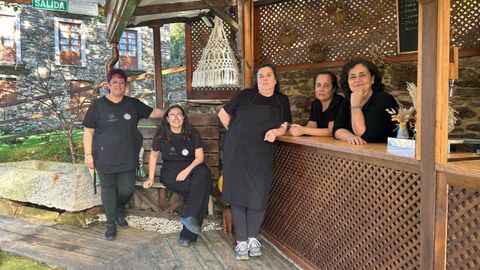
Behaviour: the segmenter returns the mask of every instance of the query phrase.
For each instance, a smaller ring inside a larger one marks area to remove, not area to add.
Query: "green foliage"
[[[8,8],[13,8],[13,9],[16,13],[21,8],[19,4],[15,3],[11,3],[7,1],[8,2],[1,2],[0,0],[0,6],[4,6]]]
[[[185,59],[185,24],[181,23],[170,24],[170,61],[165,61],[164,68],[171,68],[180,66],[184,66],[186,64]]]
[[[65,136],[52,133],[46,133],[48,134],[32,135],[27,138],[21,137],[14,139],[22,141],[21,143],[15,143],[13,144],[3,139],[0,143],[0,163],[27,160],[45,160],[50,161],[71,162],[68,144]],[[82,144],[83,132],[78,132],[74,134],[74,141],[78,149],[77,153],[80,162],[82,160],[83,152]]]
[[[21,270],[26,269],[33,270],[62,269],[62,268],[54,266],[44,264],[27,258],[14,255],[8,253],[0,252],[0,269],[5,270]]]

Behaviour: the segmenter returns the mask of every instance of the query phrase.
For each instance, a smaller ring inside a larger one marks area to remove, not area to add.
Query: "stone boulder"
[[[95,196],[94,194],[92,177],[88,170],[81,164],[77,164],[43,161],[29,160],[31,161],[25,161],[5,163],[0,163],[0,198],[31,203],[64,210],[71,212],[81,211],[96,206],[101,205],[100,190]]]

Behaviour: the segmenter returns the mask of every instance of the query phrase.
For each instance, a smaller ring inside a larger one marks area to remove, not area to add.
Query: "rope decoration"
[[[226,87],[231,86],[235,87],[239,86],[239,71],[237,65],[237,61],[231,48],[223,27],[223,22],[219,17],[215,17],[215,24],[206,46],[202,53],[201,59],[199,60],[197,69],[193,72],[192,87]]]

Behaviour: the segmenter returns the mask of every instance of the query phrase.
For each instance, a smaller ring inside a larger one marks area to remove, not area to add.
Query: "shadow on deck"
[[[262,257],[251,258],[247,261],[235,261],[233,247],[222,236],[222,231],[210,231],[202,233],[196,243],[187,248],[178,246],[176,242],[178,237],[178,233],[165,235],[157,233],[129,228],[118,231],[118,235],[116,241],[109,241],[103,240],[103,227],[94,226],[87,228],[80,228],[63,225],[44,225],[24,220],[4,216],[0,216],[0,250],[31,258],[49,264],[71,269],[196,269],[299,269],[285,258],[273,247],[262,238]]]

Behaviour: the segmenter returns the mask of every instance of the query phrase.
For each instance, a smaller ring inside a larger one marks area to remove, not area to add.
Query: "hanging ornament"
[[[239,87],[239,71],[237,66],[237,62],[224,30],[223,22],[219,17],[215,17],[215,24],[206,46],[202,53],[201,59],[199,60],[197,69],[193,72],[192,85],[194,87]]]

